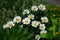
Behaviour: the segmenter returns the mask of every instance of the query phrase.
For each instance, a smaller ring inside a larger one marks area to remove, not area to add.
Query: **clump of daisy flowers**
[[[45,16],[44,16],[40,18],[42,20],[40,21],[35,20],[36,16],[32,13],[31,13],[29,9],[24,9],[22,13],[23,17],[26,13],[27,15],[27,17],[23,18],[20,16],[15,16],[13,20],[14,21],[10,21],[3,25],[3,29],[10,28],[14,27],[16,22],[17,24],[22,22],[23,23],[21,27],[24,25],[29,25],[27,24],[31,25],[31,27],[37,28],[38,27],[40,31],[41,29],[40,34],[47,33],[46,28],[45,30],[46,26],[47,25],[43,24],[48,22],[48,18]],[[41,4],[37,6],[36,5],[31,7],[32,8],[30,8],[33,13],[34,10],[34,12],[38,12],[38,9],[42,11],[46,10],[46,6],[42,4]],[[35,39],[39,40],[40,38],[40,36],[39,35],[35,35]],[[35,14],[36,14],[37,13],[35,13]],[[37,15],[37,17],[38,17],[38,16]]]

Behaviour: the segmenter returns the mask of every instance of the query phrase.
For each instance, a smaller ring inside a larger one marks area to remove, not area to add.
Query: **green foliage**
[[[60,33],[59,32],[60,30],[57,29],[60,29],[58,25],[59,23],[58,23],[57,18],[54,19],[52,19],[52,27],[49,28],[48,30],[49,30],[48,37],[53,37],[52,39],[55,39],[56,40],[56,38],[59,40],[59,38],[60,36],[57,36],[60,35]],[[57,31],[58,33],[56,34]],[[50,39],[51,39],[51,38]]]
[[[3,40],[25,40],[34,39],[32,38],[34,34],[33,33],[29,33],[28,30],[28,28],[22,28],[22,29],[19,27],[14,27],[10,29],[6,29],[0,30],[0,39]],[[1,31],[2,31],[2,32],[1,33]]]
[[[39,35],[41,36],[39,37],[43,38],[47,38],[47,34],[43,34],[45,33]]]
[[[57,6],[52,4],[47,4],[48,11],[47,11],[49,18],[53,19],[54,18],[59,18],[60,16],[59,17],[60,13],[60,7]]]

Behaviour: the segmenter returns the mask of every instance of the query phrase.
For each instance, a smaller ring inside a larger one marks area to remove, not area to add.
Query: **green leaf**
[[[52,19],[53,31],[53,36],[56,37],[56,33],[55,35],[56,32],[57,26],[58,21],[57,23],[57,17],[56,19]]]
[[[39,37],[43,38],[47,38],[47,34],[44,33],[39,35],[41,36]]]
[[[51,28],[48,29],[50,32],[53,31],[53,27],[49,27]]]

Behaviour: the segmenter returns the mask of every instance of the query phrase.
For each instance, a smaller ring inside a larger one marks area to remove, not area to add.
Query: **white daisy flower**
[[[27,9],[26,9],[23,11],[23,15],[28,14],[31,12]]]
[[[16,16],[13,20],[13,21],[18,23],[21,22],[21,17],[20,16]]]
[[[33,11],[37,11],[38,9],[38,7],[36,6],[32,6],[31,10]]]
[[[46,26],[45,28],[45,24],[40,24],[39,27],[40,30],[45,30]]]
[[[13,21],[9,21],[8,23],[7,21],[7,26],[10,28],[14,26],[15,24],[14,25]]]
[[[42,22],[47,23],[48,22],[48,18],[46,17],[41,17]]]
[[[48,31],[44,30],[39,33],[41,34],[46,34],[47,32]]]
[[[42,11],[46,9],[45,5],[41,4],[38,6],[41,11],[42,9]]]
[[[34,27],[37,27],[39,24],[39,22],[37,21],[33,21],[31,25]]]
[[[22,22],[24,23],[22,24],[29,24],[31,20],[29,19],[31,18],[24,18]]]
[[[40,38],[39,34],[38,36],[37,34],[35,37],[36,40],[39,40]]]
[[[3,29],[5,29],[9,27],[5,24],[4,26],[3,24]]]
[[[34,15],[30,14],[32,15],[28,15],[28,18],[33,19],[34,19]]]

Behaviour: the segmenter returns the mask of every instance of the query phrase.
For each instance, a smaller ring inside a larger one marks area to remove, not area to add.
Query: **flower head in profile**
[[[3,24],[3,29],[9,28],[8,27],[6,23],[4,26]]]
[[[34,27],[37,27],[39,24],[39,22],[37,21],[33,21],[31,25]]]
[[[26,9],[23,11],[23,15],[28,14],[31,12],[27,9]]]
[[[21,17],[20,16],[16,16],[13,20],[13,21],[18,23],[21,22]]]
[[[25,18],[22,20],[23,24],[30,24],[30,20],[31,22],[30,18]]]
[[[46,26],[45,28],[45,24],[40,24],[39,27],[40,30],[45,30]]]
[[[37,11],[38,9],[38,7],[36,6],[32,6],[31,10],[33,11]]]
[[[44,30],[39,33],[41,34],[46,34],[47,32],[48,31]]]
[[[20,28],[23,29],[23,25],[21,25]]]
[[[48,18],[46,17],[41,17],[42,22],[47,23],[48,22]]]
[[[28,15],[28,18],[33,19],[34,19],[34,15],[30,14],[32,15]]]
[[[39,9],[43,11],[47,9],[46,8],[45,5],[41,4],[37,7],[39,7]]]
[[[7,21],[7,26],[10,28],[14,26],[15,25],[13,21],[9,21],[8,23]]]
[[[35,35],[35,39],[38,40],[40,39],[40,35]]]

